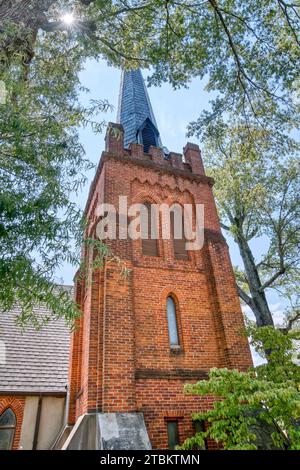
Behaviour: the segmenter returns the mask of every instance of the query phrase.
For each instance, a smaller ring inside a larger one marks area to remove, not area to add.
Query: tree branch
[[[266,89],[257,83],[253,81],[249,75],[246,72],[242,63],[235,43],[231,32],[228,27],[223,15],[221,9],[218,4],[217,0],[208,0],[214,11],[221,23],[225,33],[227,37],[229,46],[233,54],[233,57],[237,67],[237,81],[241,86],[246,97],[247,98],[252,111],[258,121],[258,117],[253,105],[252,101],[247,88],[242,78],[243,77],[248,82],[255,88],[260,90],[267,94],[284,102],[285,100],[280,96]]]
[[[100,36],[95,34],[97,28],[95,22],[86,20],[87,21],[78,21],[77,26],[82,32],[87,34],[91,39],[99,41],[116,54],[127,60],[139,62],[149,62],[147,59],[143,58],[129,56],[116,49],[111,43]],[[42,22],[38,26],[46,32],[67,31],[68,27],[61,21],[54,22],[50,22],[46,19]]]
[[[279,329],[283,334],[287,335],[292,329],[295,323],[300,320],[300,309],[296,309],[294,313],[292,315],[288,320],[285,327],[281,327]]]
[[[299,319],[300,321],[300,309],[296,309],[294,313],[288,320],[287,325],[285,329],[286,331],[290,331],[293,327],[294,323],[296,323]]]
[[[237,284],[236,284],[238,292],[239,297],[251,308],[252,304],[253,306],[253,301],[251,297]]]
[[[277,0],[277,2],[279,6],[282,11],[284,16],[291,31],[293,36],[294,36],[296,43],[297,41],[298,46],[300,46],[300,42],[296,32],[292,24],[292,21],[288,13],[288,5],[282,0]]]
[[[66,31],[70,28],[62,21],[53,21],[49,22],[46,17],[47,16],[42,16],[37,26],[46,32],[65,31]],[[96,31],[96,26],[95,22],[88,20],[76,20],[76,27],[83,32],[92,32]]]
[[[222,228],[227,231],[230,231],[230,227],[221,222],[220,223],[221,228]]]
[[[277,279],[278,278],[285,273],[286,269],[284,266],[276,273],[267,281],[260,287],[259,291],[262,292],[267,288],[273,284]]]

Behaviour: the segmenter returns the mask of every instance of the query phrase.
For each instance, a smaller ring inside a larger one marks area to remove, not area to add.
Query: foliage
[[[235,270],[240,296],[255,314],[258,325],[272,324],[272,319],[265,295],[267,289],[275,289],[285,298],[289,297],[291,302],[295,300],[297,281],[300,271],[300,240],[299,236],[300,230],[300,169],[298,156],[299,146],[291,136],[277,134],[253,126],[249,127],[243,119],[231,116],[229,122],[219,119],[207,126],[203,134],[207,172],[215,178],[214,190],[223,229],[235,239],[243,262],[244,269]],[[256,244],[257,239],[263,247],[263,253],[257,251]]]
[[[80,222],[82,214],[72,201],[71,195],[77,192],[86,181],[85,173],[91,166],[84,154],[84,150],[78,138],[78,126],[93,125],[96,132],[103,126],[93,118],[101,111],[105,111],[109,105],[105,101],[93,102],[90,107],[84,107],[80,104],[78,96],[81,89],[78,74],[82,66],[84,55],[83,50],[64,32],[55,36],[42,34],[35,40],[35,53],[29,67],[25,63],[26,51],[19,49],[11,52],[8,58],[3,52],[0,57],[0,79],[6,84],[6,102],[0,105],[0,183],[1,187],[0,204],[0,232],[1,248],[0,281],[0,304],[2,310],[7,311],[17,302],[23,310],[20,319],[21,323],[31,322],[37,324],[38,320],[33,311],[33,306],[42,302],[52,310],[54,316],[63,316],[69,322],[80,313],[64,289],[58,292],[54,285],[53,273],[65,261],[76,262],[77,258],[74,252],[74,236],[78,245],[81,241],[84,225]],[[7,35],[7,30],[1,34],[0,43]],[[26,35],[30,42],[30,30]]]
[[[299,54],[300,50],[299,27],[299,6],[297,2],[289,3],[284,0],[209,0],[196,2],[192,0],[181,2],[173,0],[31,0],[30,16],[25,21],[36,31],[40,29],[49,32],[67,29],[60,19],[62,11],[72,11],[76,20],[69,29],[75,41],[84,46],[85,54],[104,57],[111,63],[119,66],[125,64],[129,67],[141,66],[153,69],[148,83],[157,85],[168,80],[174,87],[186,86],[192,77],[207,78],[207,90],[217,93],[210,112],[206,112],[192,126],[192,131],[200,135],[210,120],[228,111],[236,112],[264,127],[276,129],[279,122],[288,126],[297,124],[299,117]],[[21,5],[24,0],[17,0]]]
[[[268,362],[258,366],[246,372],[224,369],[211,369],[208,380],[203,380],[197,383],[185,386],[185,392],[194,395],[209,395],[215,398],[212,408],[208,411],[193,414],[193,419],[207,422],[207,429],[186,440],[183,445],[182,449],[190,449],[198,445],[203,445],[204,439],[211,438],[222,444],[225,450],[256,450],[258,445],[255,430],[265,427],[272,430],[271,436],[274,444],[278,447],[294,450],[300,450],[300,431],[299,427],[300,411],[300,368],[293,360],[295,349],[293,339],[300,339],[299,331],[286,335],[270,326],[258,328],[250,323],[248,330],[251,342],[257,352],[266,357],[266,345],[268,349]]]
[[[207,79],[207,90],[215,93],[211,111],[206,111],[191,125],[191,132],[200,136],[208,123],[216,117],[230,111],[238,114],[264,128],[276,130],[279,124],[286,128],[297,124],[299,117],[299,101],[297,97],[299,90],[299,54],[300,50],[299,29],[299,5],[281,0],[212,0],[202,1],[186,0],[182,3],[175,0],[126,0],[108,2],[94,1],[89,8],[96,27],[95,37],[100,37],[97,25],[111,14],[114,15],[113,27],[108,21],[104,35],[101,29],[101,41],[105,41],[110,49],[109,58],[115,63],[117,51],[130,67],[136,65],[137,59],[145,66],[154,67],[148,83],[158,85],[168,80],[174,87],[186,86],[193,76]]]
[[[285,297],[289,302],[288,306],[285,310],[285,323],[283,326],[283,331],[289,331],[293,328],[300,329],[300,293],[297,288],[295,290],[295,285],[298,286],[300,283],[300,276],[299,272],[295,278],[295,283],[292,283],[287,286],[285,284],[284,288],[283,293]]]
[[[80,267],[78,273],[78,280],[82,280],[87,284],[91,282],[91,275],[95,270],[99,270],[103,269],[105,264],[107,265],[113,263],[119,267],[120,271],[120,276],[124,278],[128,276],[130,272],[130,270],[127,266],[126,262],[114,254],[109,246],[97,239],[88,237],[84,239],[84,245],[87,255],[81,261]]]

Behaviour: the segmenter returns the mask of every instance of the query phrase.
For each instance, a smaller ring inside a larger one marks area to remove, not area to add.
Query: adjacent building
[[[18,326],[16,320],[21,311],[16,307],[10,312],[1,312],[0,331],[0,449],[22,449],[26,450],[41,449],[51,449],[65,423],[70,340],[70,331],[63,320],[51,321],[39,330],[28,326],[24,330]],[[42,306],[36,308],[36,314],[44,318],[52,313]],[[70,295],[72,295],[72,288],[70,287]]]

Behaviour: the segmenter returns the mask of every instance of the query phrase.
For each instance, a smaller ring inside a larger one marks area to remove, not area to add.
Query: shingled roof
[[[63,319],[51,321],[39,330],[32,327],[27,327],[23,331],[16,323],[16,318],[20,312],[20,308],[16,307],[11,312],[7,313],[0,312],[0,347],[2,346],[2,354],[0,358],[0,394],[7,393],[22,393],[34,394],[39,393],[52,394],[56,394],[66,393],[66,388],[68,373],[70,338],[70,330]],[[37,310],[38,315],[49,315],[49,310],[44,307],[39,307]],[[3,349],[5,349],[5,363],[3,363]],[[72,292],[72,287],[66,286],[70,293]]]
[[[124,146],[126,149],[131,142],[137,142],[137,135],[138,131],[147,118],[152,123],[158,135],[157,141],[157,145],[161,147],[162,145],[153,111],[146,86],[140,69],[135,70],[122,70],[117,119],[118,123],[122,124],[124,131]]]

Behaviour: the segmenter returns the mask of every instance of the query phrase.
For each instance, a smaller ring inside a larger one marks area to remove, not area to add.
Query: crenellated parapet
[[[192,173],[195,175],[205,176],[205,172],[200,149],[198,145],[188,142],[183,150],[183,154],[172,152],[165,154],[163,148],[154,146],[149,146],[149,151],[145,153],[143,144],[135,142],[129,143],[128,148],[124,148],[124,130],[122,124],[110,123],[108,124],[105,141],[105,151],[107,154],[111,154],[117,157],[123,157],[143,160],[145,162],[149,161],[167,168],[172,168]]]

